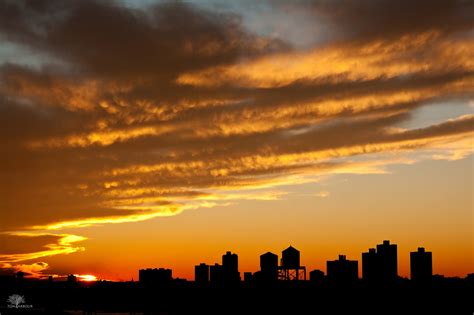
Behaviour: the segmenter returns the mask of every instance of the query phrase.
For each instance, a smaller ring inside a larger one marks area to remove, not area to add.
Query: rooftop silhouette
[[[358,278],[359,261],[349,259],[344,255],[339,255],[338,259],[327,261],[326,275],[323,270],[312,270],[309,274],[309,281],[306,281],[306,269],[301,263],[301,253],[295,248],[291,246],[282,251],[282,257],[278,266],[278,255],[267,251],[260,255],[260,270],[255,272],[245,271],[241,280],[237,254],[229,251],[222,255],[221,264],[200,263],[194,267],[195,275],[194,281],[175,278],[171,269],[163,268],[139,269],[139,282],[113,282],[109,281],[81,282],[75,275],[69,275],[65,281],[59,281],[50,277],[46,280],[29,279],[22,271],[10,277],[0,277],[0,292],[5,296],[19,292],[30,297],[36,296],[35,303],[45,310],[45,314],[55,313],[58,309],[51,309],[55,303],[49,296],[55,296],[63,300],[62,309],[79,309],[84,312],[115,311],[159,313],[163,311],[173,314],[186,314],[190,312],[204,312],[212,314],[221,314],[223,306],[234,305],[227,313],[241,314],[266,309],[270,304],[273,314],[283,310],[286,306],[274,303],[275,301],[298,300],[302,307],[316,307],[308,302],[317,296],[319,300],[320,307],[336,305],[341,300],[354,301],[366,300],[371,306],[380,303],[378,310],[382,309],[389,299],[397,299],[397,305],[415,305],[420,301],[411,299],[415,291],[418,298],[424,295],[436,296],[443,301],[472,312],[474,304],[459,297],[474,293],[474,273],[464,278],[451,278],[433,274],[432,263],[432,253],[421,247],[410,254],[411,279],[398,277],[397,262],[397,245],[386,241],[362,254],[362,279]],[[241,309],[234,303],[238,300],[248,307]],[[421,310],[425,311],[432,306],[419,304]],[[287,307],[288,312],[296,312],[298,308]],[[364,309],[365,314],[376,309],[375,305],[373,309]],[[385,290],[379,291],[380,286]]]
[[[432,280],[433,273],[432,268],[432,253],[425,251],[425,248],[421,247],[415,252],[410,252],[410,262],[411,280],[417,283],[422,284],[430,284]]]
[[[281,265],[279,268],[279,279],[287,281],[294,280],[306,280],[306,267],[300,265],[300,252],[290,245],[288,248],[282,251]]]
[[[390,241],[384,240],[382,244],[378,244],[376,248],[371,248],[368,252],[362,253],[362,277],[365,282],[370,285],[392,285],[397,281],[398,277],[397,244],[390,244]]]
[[[327,261],[327,272],[328,282],[333,285],[340,286],[344,286],[355,285],[358,279],[358,262],[351,260],[347,260],[345,255],[339,255],[338,260],[331,261]]]

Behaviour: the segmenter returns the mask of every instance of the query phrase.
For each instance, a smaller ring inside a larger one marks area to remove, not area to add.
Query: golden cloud
[[[177,83],[198,86],[213,86],[225,84],[231,82],[246,86],[252,86],[262,88],[269,88],[287,85],[298,80],[323,80],[330,83],[336,83],[342,81],[370,80],[382,77],[389,78],[427,72],[446,72],[460,68],[473,71],[474,67],[474,43],[469,40],[444,40],[437,31],[430,31],[425,33],[404,35],[396,40],[378,40],[368,43],[330,46],[322,49],[318,48],[309,52],[286,53],[272,56],[228,66],[221,66],[194,73],[187,73],[182,75],[177,79]],[[428,46],[431,50],[429,58],[420,59],[414,57],[417,52],[426,50]],[[402,55],[407,55],[407,59],[399,59]]]

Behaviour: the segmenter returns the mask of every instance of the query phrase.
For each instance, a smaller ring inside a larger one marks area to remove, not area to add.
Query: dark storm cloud
[[[282,43],[257,38],[243,31],[238,17],[231,14],[220,14],[209,12],[187,4],[176,2],[156,5],[145,12],[122,7],[113,2],[97,1],[2,1],[0,12],[3,12],[0,27],[6,38],[40,49],[68,62],[74,70],[101,76],[111,76],[122,79],[151,76],[169,79],[182,71],[202,68],[207,66],[231,62],[240,57],[251,56],[282,48]]]
[[[467,0],[419,0],[415,1],[407,0],[394,1],[388,0],[364,0],[360,1],[340,0],[325,0],[321,1],[304,1],[302,6],[308,6],[315,14],[315,18],[321,18],[329,24],[328,28],[334,30],[340,37],[361,40],[366,40],[376,38],[394,38],[411,33],[419,33],[427,31],[437,31],[449,33],[461,31],[469,31],[473,29],[474,13],[474,2]],[[291,8],[291,4],[283,2],[282,6]],[[302,3],[296,3],[296,7]]]

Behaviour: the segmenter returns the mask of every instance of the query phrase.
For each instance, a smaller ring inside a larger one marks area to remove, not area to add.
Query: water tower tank
[[[282,252],[282,257],[281,264],[284,269],[296,269],[300,268],[300,252],[296,249],[291,246],[290,246]]]

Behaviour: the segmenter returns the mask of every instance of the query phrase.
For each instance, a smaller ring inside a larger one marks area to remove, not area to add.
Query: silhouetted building
[[[223,280],[222,271],[222,266],[216,263],[215,265],[211,265],[210,268],[210,283],[215,286],[219,286],[222,285]]]
[[[224,269],[225,270],[229,272],[238,272],[238,255],[229,251],[227,251],[222,257],[222,265]]]
[[[319,270],[316,269],[309,272],[309,279],[312,284],[319,285],[323,284],[325,275],[323,271]]]
[[[234,254],[229,251],[227,251],[225,255],[222,256],[222,272],[223,280],[225,285],[234,285],[239,283],[240,281],[240,274],[238,270],[238,255],[234,253]]]
[[[394,284],[398,277],[397,254],[397,244],[390,244],[390,241],[384,240],[382,244],[377,244],[376,249],[372,248],[367,252],[362,254],[362,277],[364,281],[369,284],[380,284],[387,285]]]
[[[282,251],[281,265],[279,268],[279,278],[283,280],[306,280],[306,267],[300,265],[300,252],[290,245],[288,248]]]
[[[278,255],[269,252],[266,253],[261,255],[260,258],[260,271],[261,271],[259,276],[261,281],[265,281],[269,282],[276,281],[278,278]]]
[[[420,247],[416,252],[410,252],[410,260],[411,280],[415,282],[420,283],[427,284],[431,282],[433,273],[432,272],[432,252],[426,252],[424,248]]]
[[[161,286],[164,285],[168,285],[171,283],[172,279],[172,271],[171,269],[159,268],[160,269],[155,268],[153,269],[149,268],[147,269],[143,269],[139,270],[139,281],[141,284],[148,285],[157,285]]]
[[[332,261],[327,261],[327,277],[328,281],[332,284],[339,285],[351,285],[356,283],[358,279],[358,261],[347,260],[345,255],[339,255],[339,259]]]
[[[368,252],[362,253],[362,278],[364,282],[371,284],[375,283],[380,276],[380,264],[378,261],[378,256],[375,248],[370,248]]]
[[[205,285],[209,283],[209,265],[208,265],[204,263],[199,264],[201,265],[196,265],[195,268],[195,280],[196,284],[203,285]]]
[[[384,239],[383,244],[377,244],[377,255],[379,256],[381,273],[381,278],[388,283],[392,283],[396,281],[398,277],[397,251],[397,244],[390,244],[390,241]]]

